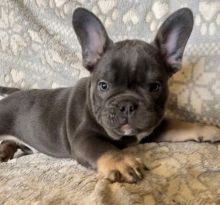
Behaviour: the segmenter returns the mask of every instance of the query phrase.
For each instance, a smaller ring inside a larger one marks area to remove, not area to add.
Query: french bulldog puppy
[[[193,25],[193,14],[188,8],[183,8],[173,13],[161,26],[153,42],[149,43],[139,40],[126,40],[114,43],[109,37],[103,25],[97,17],[89,11],[83,8],[77,8],[73,14],[72,23],[82,49],[83,66],[90,71],[91,75],[80,80],[74,87],[55,89],[29,90],[23,91],[16,88],[0,87],[0,93],[9,95],[0,102],[0,133],[2,142],[0,146],[0,158],[2,162],[12,158],[18,148],[29,153],[31,148],[51,156],[65,158],[73,158],[85,166],[95,169],[106,178],[112,181],[127,182],[133,183],[143,178],[143,163],[137,158],[121,150],[130,145],[136,144],[148,139],[152,141],[184,141],[189,140],[217,142],[220,138],[220,132],[218,128],[168,119],[164,119],[165,106],[168,95],[168,79],[181,68],[181,63],[185,46],[191,33]]]

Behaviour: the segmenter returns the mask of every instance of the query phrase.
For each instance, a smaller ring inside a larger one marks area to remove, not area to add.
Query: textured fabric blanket
[[[195,19],[195,26],[186,49],[183,67],[182,71],[175,75],[170,83],[171,92],[168,104],[168,114],[183,119],[205,122],[209,124],[220,125],[220,80],[220,0],[180,0],[176,1],[160,0],[40,0],[0,0],[0,85],[13,86],[21,88],[54,88],[62,86],[73,86],[78,79],[89,74],[81,66],[81,52],[71,24],[72,12],[76,7],[81,6],[88,8],[100,17],[109,33],[110,37],[115,41],[127,38],[138,38],[148,41],[152,40],[159,26],[170,13],[182,7],[190,7],[193,11]],[[202,144],[189,142],[172,144],[167,143],[138,145],[129,150],[142,157],[150,171],[145,171],[145,179],[137,184],[128,184],[110,183],[106,180],[97,178],[96,173],[85,169],[72,160],[56,159],[48,157],[42,154],[36,154],[25,156],[0,164],[0,204],[9,205],[35,205],[102,204],[111,205],[115,204],[124,205],[132,204],[161,205],[209,205],[220,204],[220,151],[218,145]]]
[[[14,159],[7,163],[2,163],[0,167],[0,204],[9,205],[13,204],[18,205],[118,205],[132,205],[136,204],[151,205],[216,205],[220,204],[220,145],[201,144],[190,142],[185,143],[175,143],[146,144],[137,146],[129,149],[131,153],[141,156],[149,170],[145,172],[145,179],[137,184],[113,183],[99,177],[92,171],[87,170],[72,160],[54,159],[41,154],[35,154]]]

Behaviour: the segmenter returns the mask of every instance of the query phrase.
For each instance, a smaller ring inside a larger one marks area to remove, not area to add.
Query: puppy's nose
[[[132,114],[136,111],[138,107],[137,103],[128,101],[124,101],[119,103],[119,108],[120,112],[127,116],[131,115]]]

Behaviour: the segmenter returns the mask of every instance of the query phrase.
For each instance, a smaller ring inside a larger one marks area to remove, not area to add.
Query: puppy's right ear
[[[102,55],[110,45],[112,42],[108,36],[106,31],[102,23],[101,22],[94,14],[87,10],[83,8],[77,8],[74,12],[73,14],[72,23],[76,34],[81,46],[82,50],[83,66],[87,68],[91,73],[99,60]]]

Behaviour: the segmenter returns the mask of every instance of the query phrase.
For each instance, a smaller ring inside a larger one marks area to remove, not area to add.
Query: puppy
[[[49,90],[32,90],[22,91],[16,88],[1,87],[0,92],[9,96],[0,101],[0,131],[2,143],[0,147],[0,158],[2,162],[12,158],[17,149],[21,149],[25,152],[30,152],[30,147],[50,156],[75,159],[84,166],[94,168],[101,174],[112,181],[129,182],[136,182],[143,178],[142,162],[133,156],[126,153],[122,149],[132,144],[136,144],[148,139],[154,141],[184,141],[188,140],[205,141],[218,141],[220,137],[220,132],[218,128],[183,122],[163,118],[168,94],[168,79],[181,68],[181,63],[185,46],[191,33],[193,25],[193,16],[191,11],[187,8],[180,9],[171,15],[161,26],[153,42],[149,44],[140,40],[126,40],[114,43],[109,37],[103,25],[95,15],[83,8],[77,8],[73,14],[72,24],[82,49],[83,66],[91,72],[90,77],[81,79],[74,87]],[[15,136],[9,137],[4,135]]]

